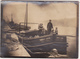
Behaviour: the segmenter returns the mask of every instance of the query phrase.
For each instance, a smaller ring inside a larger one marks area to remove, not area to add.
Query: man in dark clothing
[[[47,25],[47,30],[49,35],[51,32],[51,28],[52,30],[53,26],[51,22],[51,21],[50,19],[48,24]]]

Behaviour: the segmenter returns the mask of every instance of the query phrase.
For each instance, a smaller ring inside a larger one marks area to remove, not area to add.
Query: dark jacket
[[[50,21],[47,25],[47,28],[48,30],[53,28],[53,25]]]

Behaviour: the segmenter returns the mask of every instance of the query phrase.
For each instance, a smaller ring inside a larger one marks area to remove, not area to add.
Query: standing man
[[[50,19],[48,24],[47,25],[47,30],[49,35],[51,32],[51,28],[52,30],[53,26],[51,22],[51,21]]]

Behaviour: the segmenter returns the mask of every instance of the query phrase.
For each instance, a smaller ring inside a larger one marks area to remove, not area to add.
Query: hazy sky
[[[27,17],[28,16],[28,22],[31,23],[43,23],[44,27],[46,28],[48,21],[50,18],[52,21],[53,25],[58,26],[70,26],[75,27],[76,26],[77,14],[77,5],[73,3],[60,3],[62,2],[56,3],[38,3],[40,2],[36,3],[29,2],[28,4],[27,10],[26,8],[26,3],[24,2],[9,2],[11,3],[7,3],[4,7],[3,12],[3,18],[6,20],[11,20],[11,13],[13,15],[12,18],[13,16],[13,21],[16,23],[24,22],[25,18],[25,15],[27,12],[26,13],[26,9],[28,12],[28,14],[26,16]],[[37,29],[38,24],[29,24],[29,26],[31,26],[34,30],[36,28]]]
[[[33,14],[33,18],[35,16],[35,17],[39,18],[41,16],[42,19],[40,20],[45,20],[46,18],[49,19],[56,19],[57,20],[67,18],[76,18],[76,13],[77,9],[76,11],[76,5],[72,3],[52,3],[39,5],[38,4],[28,3],[29,7],[28,6],[29,12],[29,14]],[[34,14],[35,14],[35,15],[34,15]]]
[[[29,6],[28,6],[28,19],[30,19],[28,20],[29,22],[37,22],[37,23],[43,23],[45,28],[45,29],[49,19],[51,19],[52,20],[53,25],[55,25],[54,23],[54,20],[56,20],[55,23],[56,23],[57,20],[62,21],[61,23],[64,25],[63,23],[67,22],[65,25],[65,27],[67,24],[69,24],[69,26],[73,26],[73,27],[76,26],[76,20],[77,20],[77,7],[76,4],[73,3],[49,3],[49,4],[36,4],[36,3],[28,3]],[[74,21],[72,22],[72,21]],[[57,26],[58,24],[56,26]],[[71,21],[70,21],[71,20]],[[59,22],[58,22],[59,23]],[[60,24],[59,25],[60,25]]]

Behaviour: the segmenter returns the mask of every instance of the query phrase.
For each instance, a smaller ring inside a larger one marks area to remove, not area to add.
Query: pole
[[[26,7],[25,18],[24,22],[25,20],[24,24],[26,28],[27,27],[28,17],[28,3],[26,3]]]

